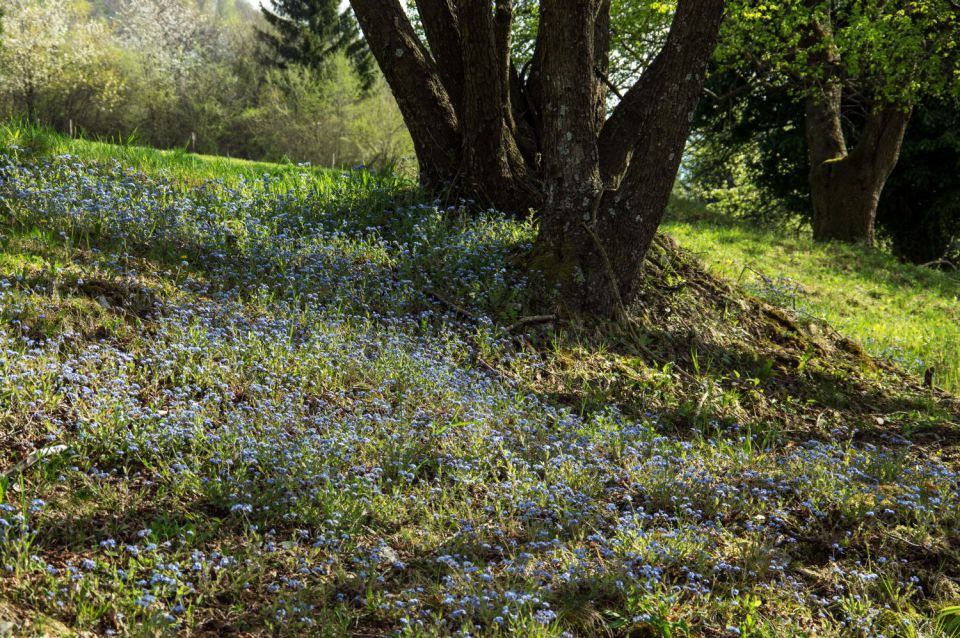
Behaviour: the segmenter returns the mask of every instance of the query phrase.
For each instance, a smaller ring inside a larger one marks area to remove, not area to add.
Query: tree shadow
[[[904,438],[918,444],[947,447],[960,446],[960,399],[929,386],[893,364],[870,356],[855,342],[839,334],[826,324],[803,320],[746,293],[711,275],[667,238],[661,238],[644,273],[643,294],[627,320],[619,324],[582,322],[534,337],[546,366],[546,381],[532,385],[553,400],[580,412],[593,412],[614,404],[633,419],[652,418],[659,426],[681,436],[720,433],[732,426],[749,427],[754,431],[772,428],[789,439],[834,439],[854,431],[858,440],[885,443]]]

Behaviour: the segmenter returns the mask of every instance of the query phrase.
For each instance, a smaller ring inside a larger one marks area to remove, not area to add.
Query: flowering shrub
[[[709,438],[665,433],[655,415],[634,423],[611,408],[578,415],[477,364],[476,352],[492,350],[534,369],[483,313],[509,306],[526,284],[508,268],[509,256],[530,246],[532,227],[496,216],[390,203],[390,183],[347,173],[337,184],[209,183],[188,191],[114,166],[103,170],[64,156],[32,165],[2,161],[0,180],[5,235],[70,256],[51,266],[0,264],[0,411],[5,426],[31,434],[34,447],[66,446],[0,481],[0,585],[7,596],[76,625],[106,633],[208,631],[288,634],[372,632],[418,635],[568,635],[603,631],[706,632],[716,635],[819,633],[857,636],[933,632],[932,620],[913,610],[942,594],[946,576],[918,556],[936,556],[960,526],[960,475],[945,464],[915,455],[905,439],[874,445],[824,441],[772,443],[737,425]],[[38,335],[25,308],[82,293],[81,279],[95,277],[150,289],[156,301],[151,315],[134,316],[119,302],[99,304],[129,328],[85,337],[65,330]],[[473,320],[435,304],[427,290],[450,290],[478,313]]]

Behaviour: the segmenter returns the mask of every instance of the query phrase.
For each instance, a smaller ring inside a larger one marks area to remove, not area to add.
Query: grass
[[[261,179],[265,176],[275,180],[286,177],[296,178],[305,173],[320,181],[338,176],[340,172],[330,169],[297,164],[279,164],[191,153],[183,149],[163,150],[137,145],[133,137],[126,140],[102,141],[68,137],[42,127],[22,122],[8,122],[0,126],[0,149],[18,148],[20,156],[69,154],[82,157],[89,161],[109,164],[115,161],[127,167],[152,175],[165,174],[176,182],[194,185],[211,180],[219,180],[233,184],[242,179],[249,181]]]
[[[872,354],[892,360],[922,376],[928,368],[933,368],[935,383],[952,391],[960,390],[960,273],[944,272],[900,262],[887,253],[840,244],[815,244],[807,238],[769,231],[709,213],[695,203],[679,201],[664,229],[706,263],[712,272],[734,281],[777,304],[806,315],[825,320],[841,333],[855,337]]]
[[[902,376],[859,355],[857,349],[793,324],[788,314],[743,297],[667,246],[656,253],[638,333],[611,326],[540,326],[509,332],[535,288],[511,265],[530,247],[534,224],[419,203],[402,180],[360,172],[331,177],[309,173],[203,183],[164,172],[142,175],[76,147],[0,161],[0,614],[26,635],[31,626],[108,635],[295,635],[936,636],[960,590],[955,574],[960,508],[960,411],[952,397],[910,386]]]

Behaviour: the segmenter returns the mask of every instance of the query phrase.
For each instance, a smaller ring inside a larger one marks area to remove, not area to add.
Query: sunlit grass
[[[0,126],[0,149],[17,146],[23,156],[69,154],[83,157],[87,160],[107,164],[117,161],[127,167],[153,175],[164,174],[181,183],[194,185],[209,180],[220,180],[232,184],[241,179],[256,180],[267,176],[275,180],[287,177],[298,179],[303,173],[320,182],[336,179],[343,171],[292,163],[280,164],[193,153],[183,149],[164,150],[138,145],[135,138],[104,141],[68,137],[42,127],[22,122],[8,122]]]
[[[678,213],[664,226],[666,230],[707,264],[711,270],[778,304],[825,320],[841,333],[857,338],[869,352],[894,360],[922,376],[928,368],[933,368],[936,385],[952,390],[960,390],[960,273],[944,272],[900,262],[885,252],[840,244],[816,244],[805,236],[791,236],[785,232],[770,231],[711,215],[694,206],[697,214],[691,214],[687,203],[687,214]]]

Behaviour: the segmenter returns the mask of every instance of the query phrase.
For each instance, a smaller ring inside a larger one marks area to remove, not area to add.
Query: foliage
[[[947,638],[954,638],[960,635],[960,606],[952,606],[942,609],[937,616],[937,623],[938,627]]]
[[[319,72],[308,67],[296,66],[268,71],[261,93],[261,106],[243,113],[251,136],[251,141],[263,149],[261,157],[274,161],[303,157],[320,158],[321,162],[330,166],[351,165],[357,157],[381,168],[390,166],[410,151],[403,122],[389,95],[389,90],[378,83],[376,91],[361,99],[362,87],[345,55],[339,54],[331,57],[324,72]]]
[[[112,139],[136,136],[140,141],[162,148],[179,148],[251,158],[288,159],[295,162],[329,163],[333,155],[329,149],[338,147],[337,164],[365,163],[385,167],[412,153],[405,130],[395,128],[400,116],[386,87],[375,74],[366,93],[356,90],[359,81],[353,68],[343,68],[338,54],[329,56],[325,70],[306,70],[295,64],[279,70],[264,65],[256,36],[259,14],[228,2],[177,0],[102,0],[78,3],[71,0],[19,0],[7,7],[8,21],[18,25],[0,37],[0,103],[9,115],[34,120],[62,131]],[[263,135],[268,127],[262,118],[279,114],[285,128],[276,125],[273,137]],[[310,77],[309,94],[296,78]],[[323,110],[336,103],[337,112]],[[347,114],[356,122],[346,125]]]
[[[640,2],[633,0],[611,0],[611,20],[612,28],[611,56],[614,61],[611,80],[619,87],[629,87],[653,61],[655,55],[661,48],[666,36],[676,5],[675,0],[647,0]]]
[[[338,0],[271,0],[271,7],[261,6],[262,14],[273,30],[262,30],[258,32],[279,63],[299,65],[321,71],[332,56],[342,52],[352,62],[364,88],[369,89],[377,79],[375,63],[349,7],[340,12]]]
[[[752,223],[773,224],[804,224],[810,213],[809,193],[806,178],[809,168],[803,131],[804,113],[802,105],[791,99],[786,91],[769,91],[742,96],[733,107],[722,112],[724,105],[716,102],[705,104],[701,114],[701,126],[689,153],[685,186],[714,209]],[[960,252],[956,242],[960,230],[955,177],[960,158],[960,131],[955,100],[926,98],[916,106],[901,149],[901,160],[889,177],[877,211],[877,224],[883,239],[896,256],[920,264],[943,258],[953,262]],[[856,106],[847,106],[848,125],[857,114]],[[732,86],[714,77],[714,90]]]
[[[661,48],[676,8],[676,0],[611,0],[610,10],[611,32],[610,55],[614,62],[611,66],[610,82],[620,91],[628,89],[652,62],[655,55]],[[511,56],[518,69],[523,69],[533,56],[540,14],[539,2],[528,0],[518,0],[514,6],[514,24]]]
[[[953,35],[960,21],[960,14],[949,0],[922,0],[907,2],[875,2],[871,0],[783,0],[775,2],[758,2],[754,0],[735,0],[731,4],[716,58],[722,65],[736,70],[748,81],[764,86],[790,86],[800,92],[834,81],[858,87],[863,98],[883,103],[912,104],[924,96],[941,96],[956,90],[957,57]],[[829,25],[823,37],[812,38],[811,34],[824,24]],[[837,55],[822,55],[828,51]]]
[[[849,147],[857,144],[867,112],[878,104],[893,102],[914,111],[901,151],[902,160],[888,179],[877,215],[877,224],[898,255],[921,263],[949,254],[957,220],[949,188],[954,164],[957,57],[952,37],[959,15],[951,4],[932,0],[918,3],[836,2],[832,3],[735,3],[708,80],[709,96],[701,106],[697,138],[688,183],[710,201],[749,219],[780,222],[809,217],[811,207],[803,96],[831,81],[843,84],[842,122]],[[808,36],[815,21],[825,22],[829,5],[832,35],[814,45]]]
[[[0,55],[0,89],[31,119],[37,115],[42,95],[47,91],[63,95],[83,91],[92,92],[102,108],[110,109],[117,101],[117,78],[108,71],[104,73],[110,51],[99,48],[105,32],[102,24],[85,20],[79,6],[68,0],[13,0],[5,5],[6,18]]]

